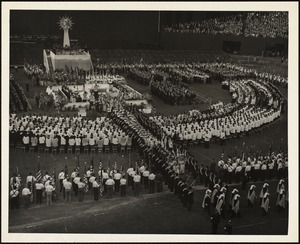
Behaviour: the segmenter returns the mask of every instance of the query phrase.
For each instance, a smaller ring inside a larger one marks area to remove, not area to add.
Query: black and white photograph
[[[2,127],[1,159],[2,199],[2,241],[7,242],[185,242],[271,242],[298,242],[298,152],[299,81],[298,76],[298,2],[115,2],[2,2]]]

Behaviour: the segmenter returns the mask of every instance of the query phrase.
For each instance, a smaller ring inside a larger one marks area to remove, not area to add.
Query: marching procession
[[[271,156],[259,157],[258,161],[265,159],[269,165],[267,169],[263,169],[264,162],[259,162],[261,166],[257,172],[255,161],[249,156],[247,160],[237,157],[225,159],[223,153],[217,165],[217,171],[211,168],[196,165],[185,160],[180,153],[163,163],[160,158],[165,154],[161,149],[154,146],[151,150],[145,149],[144,154],[148,160],[148,164],[141,160],[129,165],[127,169],[122,164],[118,167],[117,161],[110,170],[110,154],[108,158],[108,164],[106,170],[100,161],[97,171],[92,158],[89,168],[84,161],[84,174],[81,175],[79,156],[76,160],[76,166],[72,172],[68,172],[68,166],[67,157],[65,157],[65,167],[56,175],[55,165],[52,174],[45,172],[42,176],[38,155],[38,170],[34,176],[30,172],[23,182],[20,174],[14,173],[10,180],[10,202],[11,210],[20,208],[20,202],[26,210],[32,205],[45,203],[50,206],[54,204],[61,197],[66,204],[70,204],[75,201],[82,202],[87,198],[96,201],[116,197],[125,197],[129,191],[131,196],[137,196],[141,194],[151,194],[156,192],[169,191],[176,195],[182,204],[188,211],[192,211],[194,204],[201,205],[203,212],[211,216],[212,233],[217,233],[220,219],[231,219],[242,216],[243,211],[250,211],[254,208],[261,208],[262,217],[268,215],[269,211],[283,212],[288,206],[288,193],[286,184],[287,174],[287,161],[282,162],[282,153],[271,152]],[[233,169],[231,178],[246,178],[247,187],[242,185],[242,193],[236,188],[241,184],[238,180],[234,185],[222,177],[218,171],[227,167]],[[262,185],[261,189],[257,189],[257,179],[256,174],[260,175],[259,180],[264,181],[264,176],[268,176],[268,180],[274,180],[274,175],[279,180],[275,192],[270,192],[268,182]],[[206,189],[203,199],[199,202],[194,202],[194,191],[199,188]],[[270,202],[270,195],[276,196],[276,203]],[[242,194],[248,204],[240,204]],[[275,204],[277,210],[270,210],[270,206]],[[193,176],[192,181],[189,179]]]

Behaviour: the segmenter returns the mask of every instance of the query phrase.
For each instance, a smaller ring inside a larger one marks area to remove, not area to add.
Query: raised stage
[[[66,68],[76,70],[77,68],[86,71],[90,71],[92,68],[92,64],[91,57],[89,53],[82,50],[74,51],[60,51],[44,50],[43,54],[44,58],[44,64],[46,68],[46,71],[49,72],[57,70],[65,70]]]

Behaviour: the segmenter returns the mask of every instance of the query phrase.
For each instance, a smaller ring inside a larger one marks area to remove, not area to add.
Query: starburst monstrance
[[[72,22],[72,18],[67,16],[63,16],[65,17],[60,17],[58,24],[59,24],[60,29],[66,30],[67,28],[67,30],[72,29],[72,27],[74,23]]]
[[[64,34],[63,47],[69,47],[70,45],[70,43],[68,31],[70,29],[72,29],[73,24],[74,24],[71,17],[65,16],[64,17],[60,17],[58,24],[59,24],[60,29],[64,30]]]

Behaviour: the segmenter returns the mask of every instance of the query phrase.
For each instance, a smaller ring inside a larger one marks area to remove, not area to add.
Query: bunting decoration
[[[36,181],[39,182],[42,178],[42,174],[40,168],[40,161],[39,163],[40,156],[37,156],[37,166]]]
[[[84,165],[85,164],[84,172],[83,181],[85,184],[85,190],[84,188],[85,192],[88,192],[88,182],[86,172],[87,172],[86,163],[85,161]]]

